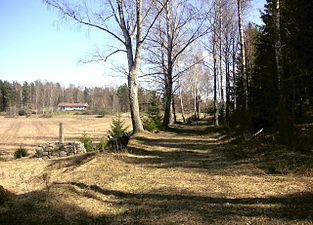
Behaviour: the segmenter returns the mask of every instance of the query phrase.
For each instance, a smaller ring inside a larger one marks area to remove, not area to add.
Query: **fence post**
[[[64,143],[64,134],[63,123],[60,123],[59,126],[59,143],[62,143],[60,144]]]

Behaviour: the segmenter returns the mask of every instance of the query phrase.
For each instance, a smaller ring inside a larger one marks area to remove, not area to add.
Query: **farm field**
[[[64,124],[65,141],[72,141],[79,140],[83,133],[85,132],[92,137],[95,141],[99,140],[102,136],[106,136],[111,124],[113,116],[106,116],[102,118],[98,118],[95,116],[76,116],[72,115],[70,116],[59,116],[48,118],[28,117],[30,118],[22,117],[10,118],[0,117],[0,156],[3,158],[8,158],[12,157],[14,151],[21,146],[26,148],[31,153],[33,153],[36,147],[40,144],[57,141],[59,133],[59,122]],[[122,117],[125,121],[126,126],[130,126],[130,117],[125,113]]]

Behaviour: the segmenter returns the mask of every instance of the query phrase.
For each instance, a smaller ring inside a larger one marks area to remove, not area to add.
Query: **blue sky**
[[[116,72],[108,68],[111,64],[104,65],[99,63],[83,64],[77,62],[89,55],[97,46],[101,48],[104,45],[109,44],[110,40],[99,31],[87,30],[79,27],[70,22],[62,21],[61,23],[57,12],[53,10],[48,10],[41,0],[0,0],[0,79],[5,80],[22,82],[27,81],[43,80],[58,82],[64,85],[74,84],[84,86],[100,86],[125,83],[125,78],[113,76]],[[263,7],[265,0],[253,0],[251,12],[246,17],[260,24],[258,9]],[[118,56],[114,59],[118,61]]]

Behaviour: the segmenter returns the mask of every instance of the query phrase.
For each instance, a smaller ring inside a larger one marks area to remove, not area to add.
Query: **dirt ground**
[[[15,150],[21,146],[26,148],[31,153],[33,153],[36,146],[49,142],[53,142],[58,140],[59,130],[59,122],[64,124],[65,141],[72,141],[79,140],[79,139],[85,131],[89,135],[96,141],[107,134],[107,132],[110,128],[112,120],[112,116],[106,116],[102,118],[98,118],[95,116],[76,116],[73,115],[69,116],[57,116],[50,118],[28,117],[30,118],[22,117],[10,118],[0,117],[0,156],[3,158],[11,158]],[[122,116],[128,126],[130,123],[129,116],[125,114]]]
[[[284,175],[271,175],[266,173],[258,159],[246,157],[242,158],[230,158],[228,152],[233,151],[233,147],[228,138],[222,132],[210,127],[200,127],[183,126],[174,128],[167,132],[161,132],[157,134],[150,134],[144,133],[131,139],[129,147],[129,152],[117,154],[109,153],[99,154],[91,153],[73,157],[50,160],[24,159],[0,163],[0,183],[9,194],[13,195],[0,208],[0,224],[150,224],[294,224],[313,224],[313,178],[309,176],[292,174]]]

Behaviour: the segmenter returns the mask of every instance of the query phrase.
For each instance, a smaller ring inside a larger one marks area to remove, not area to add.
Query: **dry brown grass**
[[[14,152],[18,147],[23,146],[32,153],[33,153],[36,146],[49,142],[58,141],[59,124],[61,121],[64,125],[65,141],[72,141],[79,140],[83,133],[85,132],[91,136],[95,141],[99,140],[102,136],[106,136],[108,130],[111,124],[112,116],[106,116],[102,118],[98,118],[95,116],[75,116],[57,116],[50,118],[42,118],[32,117],[28,118],[24,117],[10,118],[0,117],[0,157],[7,158],[11,158]],[[129,115],[125,114],[121,116],[125,121],[127,125],[130,125]]]
[[[167,132],[161,132],[157,134],[141,134],[131,139],[129,153],[117,154],[89,154],[66,158],[51,160],[24,159],[0,163],[0,185],[18,196],[0,207],[0,224],[313,224],[313,179],[309,176],[279,175],[269,175],[251,159],[232,159],[224,152],[233,147],[224,140],[225,135],[210,127],[186,127],[182,126]]]

